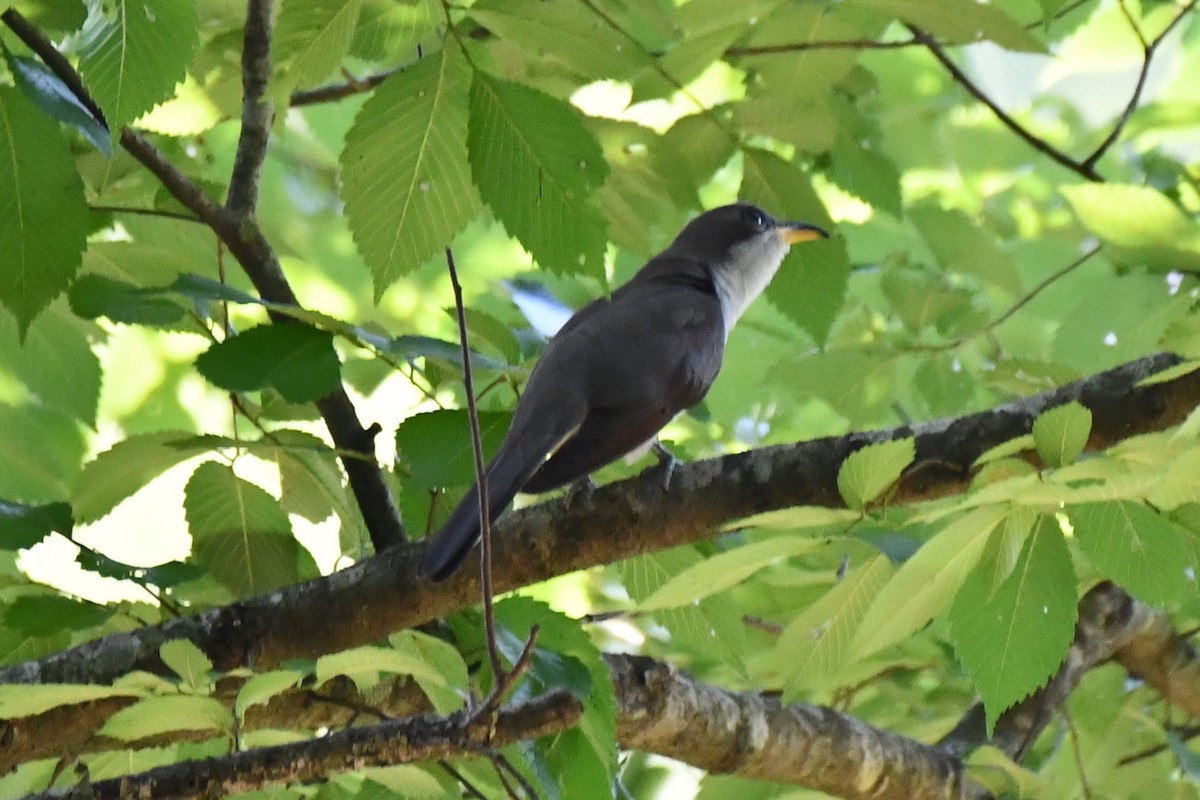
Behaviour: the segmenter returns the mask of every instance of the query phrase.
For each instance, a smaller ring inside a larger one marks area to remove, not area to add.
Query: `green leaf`
[[[92,326],[79,320],[66,309],[65,304],[56,302],[35,320],[25,333],[24,341],[20,341],[17,322],[8,315],[0,313],[0,371],[7,371],[45,406],[68,414],[91,427],[95,427],[101,380],[101,365],[89,339],[96,334]]]
[[[192,641],[185,639],[172,639],[162,644],[159,649],[159,653],[165,665],[176,674],[184,685],[193,689],[206,689],[212,685],[209,673],[214,669],[211,660]]]
[[[259,390],[269,386],[275,388],[287,400],[295,403],[316,401],[336,388],[340,374],[340,363],[332,344],[332,333],[297,323],[259,325],[212,346],[196,359],[196,367],[205,378],[222,389],[238,392]]]
[[[1091,431],[1092,417],[1091,411],[1076,401],[1072,401],[1043,412],[1033,423],[1032,431],[1037,452],[1046,463],[1055,468],[1061,468],[1073,462],[1082,453]]]
[[[789,318],[805,330],[818,342],[824,342],[845,297],[850,269],[844,241],[835,235],[832,239],[814,241],[794,246],[765,292],[766,297]],[[795,166],[768,152],[747,147],[744,151],[744,171],[740,197],[766,209],[779,218],[821,225],[829,231],[830,221],[807,176]]]
[[[1074,536],[1081,549],[1102,574],[1147,603],[1158,605],[1180,602],[1189,588],[1194,595],[1195,588],[1189,581],[1185,570],[1191,565],[1190,550],[1183,533],[1153,510],[1138,502],[1118,501],[1103,503],[1087,503],[1068,506],[1067,513],[1074,528]]]
[[[136,741],[157,735],[182,731],[207,731],[222,732],[229,731],[232,726],[232,717],[223,704],[214,698],[191,695],[165,696],[143,698],[136,703],[113,714],[97,733],[122,741]]]
[[[1156,509],[1170,511],[1188,503],[1200,502],[1200,447],[1192,447],[1176,457],[1171,459],[1163,476],[1155,484],[1145,499]]]
[[[395,633],[389,637],[389,643],[400,653],[420,660],[430,666],[438,678],[429,680],[425,671],[411,673],[439,714],[448,714],[462,707],[464,691],[468,685],[468,669],[461,653],[451,643],[419,631],[408,630]]]
[[[609,171],[600,147],[570,105],[533,89],[479,73],[475,74],[470,93],[470,115],[467,140],[473,179],[483,197],[510,234],[516,237],[542,266],[558,273],[578,272],[604,279],[605,228],[598,210],[593,208],[593,195],[600,189]]]
[[[171,325],[180,321],[186,312],[181,305],[157,293],[126,282],[95,274],[88,274],[81,277],[72,284],[69,294],[71,309],[76,315],[86,319],[93,319],[103,316],[115,322],[146,325]]]
[[[1188,217],[1175,203],[1153,188],[1126,184],[1088,183],[1061,187],[1061,191],[1084,226],[1104,242],[1121,249],[1130,257],[1143,261],[1152,268],[1162,271],[1200,268],[1200,224]]]
[[[908,559],[882,588],[863,617],[853,643],[856,653],[861,656],[869,655],[901,641],[924,626],[947,606],[976,565],[992,533],[1008,513],[1003,506],[984,506],[970,511],[947,524]]]
[[[994,236],[962,212],[929,206],[908,209],[908,215],[920,232],[943,270],[974,276],[1014,297],[1021,293],[1021,281],[1015,265],[1010,257],[997,246]]]
[[[92,522],[106,515],[121,502],[171,467],[192,457],[210,451],[210,447],[187,432],[179,431],[164,431],[158,433],[130,436],[99,455],[85,466],[72,492],[71,503],[77,521],[81,523]],[[180,441],[192,440],[188,447],[176,446]]]
[[[955,651],[983,698],[989,736],[1000,713],[1038,689],[1057,670],[1072,639],[1076,617],[1076,579],[1069,554],[1056,520],[1044,516],[1039,526],[1027,540],[1010,575],[991,591],[989,577],[978,569],[966,580],[950,611],[951,635]]]
[[[285,2],[279,12],[272,41],[277,68],[281,71],[283,80],[289,87],[314,85],[336,71],[346,56],[362,9],[362,0],[304,0],[304,2]]]
[[[839,672],[848,662],[852,654],[852,642],[861,621],[880,590],[892,575],[891,564],[885,556],[878,554],[861,566],[853,569],[827,593],[811,606],[791,621],[780,635],[772,654],[784,677],[783,702],[791,702],[812,688],[836,681]]]
[[[53,119],[77,129],[98,149],[109,159],[112,155],[112,143],[109,131],[78,99],[59,77],[38,60],[12,55],[7,48],[3,48],[6,60],[18,86],[43,112]]]
[[[104,112],[109,129],[115,133],[160,102],[171,96],[176,84],[183,79],[198,45],[198,20],[195,0],[115,0],[115,17],[94,13],[83,33],[79,69],[90,91]]]
[[[57,124],[44,115],[16,89],[0,86],[0,186],[6,187],[0,194],[0,253],[4,253],[4,267],[0,271],[0,302],[16,317],[22,339],[34,318],[65,288],[78,270],[86,242],[87,209],[84,201],[83,187]]]
[[[44,637],[63,631],[81,631],[101,625],[113,614],[114,609],[56,594],[25,594],[7,603],[3,610],[3,622],[6,627],[25,633]]]
[[[440,687],[448,687],[448,680],[432,665],[419,656],[393,648],[373,646],[365,646],[322,656],[316,661],[315,679],[317,687],[336,676],[343,675],[356,679],[375,673],[388,673],[420,677],[421,681]]]
[[[0,496],[17,501],[32,503],[58,501],[68,494],[71,484],[78,474],[86,449],[81,429],[77,421],[61,413],[35,405],[15,407],[0,402],[0,430],[5,432],[0,438]]]
[[[215,462],[206,462],[198,467],[185,487],[184,512],[193,541],[193,553],[196,561],[206,566],[216,581],[238,596],[259,595],[316,575],[318,571],[312,557],[292,536],[290,523],[276,499],[260,488],[236,476],[231,469]]]
[[[425,488],[435,488],[473,485],[475,481],[475,469],[469,422],[466,410],[440,410],[413,415],[402,423],[396,431],[397,459],[411,482]],[[479,420],[485,461],[489,460],[499,448],[511,420],[511,414],[504,412],[479,412]]]
[[[96,685],[60,684],[1,684],[0,689],[0,719],[13,719],[37,715],[59,707],[76,705],[113,697],[137,697],[140,693],[130,689]]]
[[[247,710],[253,706],[267,703],[273,698],[284,692],[297,686],[306,676],[305,672],[287,669],[270,671],[253,675],[239,689],[234,708],[236,714],[239,720],[244,720]]]
[[[840,186],[875,207],[896,217],[903,216],[903,206],[900,187],[901,176],[896,164],[871,141],[853,142],[847,135],[839,138],[831,153],[833,167],[830,176]]]
[[[458,45],[448,41],[446,46],[386,80],[365,103],[350,130],[342,157],[342,195],[357,247],[373,273],[376,300],[389,285],[442,252],[464,226],[479,214],[480,202],[469,173],[467,158],[467,111],[470,69]]]
[[[907,466],[912,463],[915,456],[915,439],[911,437],[868,445],[850,454],[840,466],[837,480],[839,492],[848,507],[859,510],[863,509],[897,481]]]
[[[69,536],[73,526],[70,505],[61,502],[35,506],[7,502],[0,499],[0,549],[13,550],[32,547],[41,541],[52,532],[59,532]]]
[[[751,543],[708,557],[679,572],[637,604],[639,612],[688,605],[700,599],[714,595],[740,583],[761,569],[777,561],[825,546],[823,541],[797,536],[777,536]]]
[[[886,14],[898,21],[915,25],[940,38],[964,44],[986,39],[1009,50],[1032,52],[1046,52],[1045,44],[995,5],[978,3],[973,0],[942,0],[934,4],[925,0],[854,0],[854,4]]]

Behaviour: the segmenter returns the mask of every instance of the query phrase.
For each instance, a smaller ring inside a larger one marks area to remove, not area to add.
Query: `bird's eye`
[[[744,218],[749,227],[757,231],[765,230],[768,226],[768,219],[766,214],[758,208],[751,207],[746,209],[744,214]]]

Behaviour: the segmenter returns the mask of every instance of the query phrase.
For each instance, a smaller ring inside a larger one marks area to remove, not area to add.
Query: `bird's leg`
[[[564,495],[564,508],[569,509],[574,502],[581,497],[585,498],[591,495],[597,488],[589,473],[569,484]]]
[[[662,444],[660,440],[655,439],[651,447],[651,449],[658,462],[655,468],[662,469],[664,473],[663,484],[663,488],[664,492],[669,490],[671,481],[674,473],[680,462],[666,446]]]

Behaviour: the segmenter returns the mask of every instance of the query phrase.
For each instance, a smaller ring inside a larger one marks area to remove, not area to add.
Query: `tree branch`
[[[1086,447],[1093,452],[1138,434],[1168,428],[1181,422],[1200,402],[1200,371],[1139,387],[1144,378],[1179,362],[1176,357],[1160,353],[1054,390],[959,418],[759,449],[679,466],[667,491],[655,472],[604,486],[568,505],[560,498],[504,516],[495,527],[497,593],[573,571],[703,539],[732,521],[767,510],[803,505],[843,507],[836,484],[839,467],[849,453],[871,443],[915,434],[918,466],[898,486],[889,503],[913,503],[966,491],[971,479],[969,467],[985,450],[1029,432],[1035,417],[1046,409],[1075,399],[1093,412],[1093,430]],[[331,575],[190,617],[111,636],[40,659],[0,669],[0,683],[71,682],[107,683],[132,669],[159,670],[158,647],[167,640],[181,637],[193,640],[222,671],[249,664],[264,670],[291,658],[308,658],[372,641],[398,629],[416,626],[478,602],[478,576],[465,569],[437,587],[417,580],[414,573],[421,546],[412,545],[385,552]]]
[[[949,56],[941,45],[925,31],[912,25],[907,25],[916,40],[926,47],[934,57],[966,91],[990,109],[997,118],[1016,135],[1036,150],[1057,163],[1091,181],[1098,182],[1102,181],[1101,176],[1090,166],[1077,161],[1026,129],[992,100]]]
[[[238,217],[254,216],[256,211],[259,179],[269,140],[270,128],[274,115],[273,103],[265,94],[271,73],[271,39],[273,24],[274,4],[273,0],[248,0],[243,42],[242,67],[243,101],[241,129],[225,207]]]

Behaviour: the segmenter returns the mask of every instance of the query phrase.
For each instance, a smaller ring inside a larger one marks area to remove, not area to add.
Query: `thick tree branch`
[[[243,101],[241,129],[225,207],[238,216],[253,216],[257,205],[258,184],[269,141],[270,127],[274,114],[273,102],[264,95],[271,75],[271,39],[273,24],[274,0],[248,0],[243,42],[242,67]]]
[[[466,715],[410,717],[369,726],[347,729],[327,736],[289,744],[234,753],[227,757],[183,762],[154,769],[135,775],[93,782],[87,786],[88,797],[100,800],[134,797],[157,800],[181,798],[224,797],[276,784],[321,781],[339,772],[373,766],[383,766],[457,756],[464,753],[504,747],[515,742],[562,731],[575,726],[582,712],[582,703],[564,690],[555,690],[520,705],[500,710],[493,724],[469,724]],[[61,797],[60,793],[50,792],[28,798],[43,800]]]
[[[910,503],[958,493],[969,488],[971,463],[985,450],[1029,432],[1034,418],[1043,410],[1075,399],[1092,411],[1093,429],[1087,446],[1093,452],[1140,433],[1165,429],[1181,422],[1200,402],[1200,371],[1142,387],[1139,381],[1179,361],[1175,356],[1157,354],[1048,392],[960,418],[760,449],[680,466],[666,492],[656,472],[608,485],[567,505],[560,498],[507,515],[496,524],[496,591],[503,592],[557,575],[707,538],[728,523],[762,511],[800,505],[842,506],[835,479],[846,455],[872,442],[915,434],[918,466],[897,488],[889,503]],[[190,617],[107,637],[51,656],[0,670],[0,682],[108,682],[134,668],[159,670],[158,648],[166,640],[182,637],[195,641],[220,670],[248,664],[264,670],[289,658],[308,658],[372,641],[398,629],[418,625],[477,602],[478,576],[465,569],[443,584],[429,585],[414,578],[419,544],[385,552],[332,575]]]

